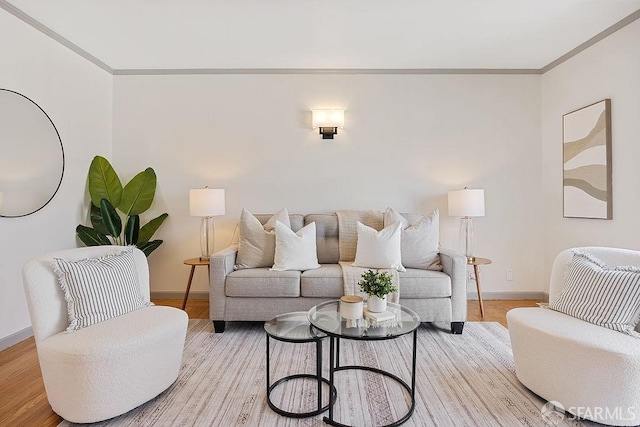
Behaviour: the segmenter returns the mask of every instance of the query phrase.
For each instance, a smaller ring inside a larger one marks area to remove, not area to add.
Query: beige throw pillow
[[[401,251],[402,257],[402,263],[406,268],[437,270],[438,271],[442,269],[440,262],[439,251],[439,212],[437,209],[427,216],[423,216],[418,220],[412,224],[393,208],[388,208],[384,215],[384,225],[386,226],[398,222],[402,223]]]
[[[263,226],[257,218],[244,208],[242,211],[239,226],[239,231],[240,237],[238,247],[238,251],[235,268],[238,269],[270,267],[274,264],[275,244],[275,225],[277,220],[290,229],[291,227],[289,216],[287,209],[283,208],[271,217],[267,223]]]

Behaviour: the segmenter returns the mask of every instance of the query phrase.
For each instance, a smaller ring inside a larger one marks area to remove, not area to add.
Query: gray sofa
[[[292,231],[297,231],[311,222],[316,222],[318,262],[322,265],[318,269],[303,271],[271,271],[267,268],[258,268],[234,270],[238,244],[232,245],[212,255],[210,262],[210,316],[216,332],[224,332],[226,321],[266,321],[282,313],[307,310],[323,301],[339,299],[343,294],[343,276],[339,262],[339,229],[337,214],[290,214]],[[466,259],[462,254],[440,249],[442,271],[411,269],[400,273],[400,303],[416,311],[423,322],[449,322],[453,333],[462,333],[467,311],[466,288]],[[272,215],[255,215],[263,225]]]

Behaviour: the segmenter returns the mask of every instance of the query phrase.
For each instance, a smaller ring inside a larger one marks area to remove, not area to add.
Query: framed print
[[[569,113],[563,115],[563,217],[570,218],[612,219],[611,110],[611,99],[606,99]]]

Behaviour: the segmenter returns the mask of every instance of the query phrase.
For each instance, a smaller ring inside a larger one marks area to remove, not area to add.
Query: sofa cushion
[[[401,299],[408,298],[428,298],[451,297],[451,281],[450,276],[443,272],[419,269],[413,269],[407,268],[405,272],[399,272],[400,284],[400,295]]]
[[[343,275],[342,270],[339,264],[322,264],[320,268],[303,272],[301,276],[301,296],[306,297],[339,298],[344,295]]]
[[[316,226],[316,241],[318,261],[321,264],[338,264],[340,257],[339,251],[338,224],[337,214],[309,214],[304,217],[304,225],[307,225],[315,221]],[[297,231],[294,227],[292,220],[292,227],[293,231]]]
[[[228,297],[300,297],[300,271],[270,271],[269,268],[255,268],[253,269],[244,269],[231,272],[227,277],[225,285],[225,292]]]

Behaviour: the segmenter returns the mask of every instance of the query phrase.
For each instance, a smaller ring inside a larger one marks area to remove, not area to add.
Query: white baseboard
[[[546,292],[528,291],[506,291],[504,292],[483,292],[483,300],[490,300],[494,299],[499,300],[516,300],[518,299],[529,300],[548,301],[548,295]],[[184,293],[180,291],[157,291],[155,292],[151,292],[151,297],[155,299],[184,299]],[[205,291],[199,291],[197,292],[190,292],[189,300],[209,300],[209,293]],[[477,293],[474,291],[468,292],[467,297],[470,300],[477,300]]]
[[[528,291],[505,291],[501,292],[482,292],[483,300],[529,300],[548,301],[548,295],[546,292]],[[478,300],[477,292],[473,291],[467,293],[467,300]]]
[[[0,351],[1,351],[18,343],[33,336],[32,327],[28,327],[24,329],[8,336],[4,338],[0,339]]]
[[[178,299],[182,300],[184,297],[184,291],[153,291],[150,293],[152,299]],[[193,291],[189,293],[189,300],[209,300],[209,292],[205,291]]]

